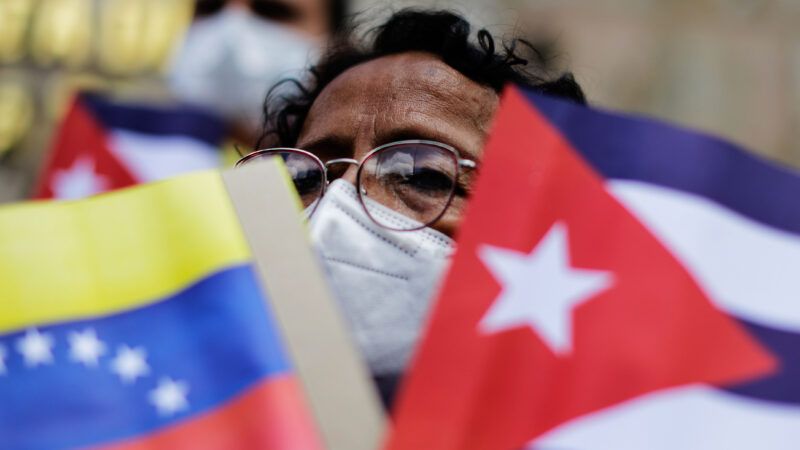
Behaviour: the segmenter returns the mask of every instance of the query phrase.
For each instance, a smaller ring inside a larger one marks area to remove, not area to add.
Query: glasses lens
[[[248,164],[257,160],[270,157],[279,156],[283,159],[285,166],[302,201],[304,208],[310,205],[321,196],[324,185],[324,168],[317,160],[301,152],[287,151],[277,151],[268,151],[242,161],[240,164]]]
[[[435,221],[446,209],[455,189],[457,172],[457,160],[455,155],[446,149],[430,144],[399,144],[381,150],[371,155],[364,163],[359,174],[360,193],[366,210],[375,221],[389,229],[408,230],[428,225]],[[385,206],[419,222],[402,224],[380,212]]]

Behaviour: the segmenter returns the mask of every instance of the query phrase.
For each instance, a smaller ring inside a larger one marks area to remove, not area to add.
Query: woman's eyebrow
[[[353,150],[349,139],[341,136],[327,135],[306,141],[301,144],[298,141],[298,147],[315,154],[323,160],[346,157],[349,158],[353,156]]]
[[[440,139],[436,134],[422,128],[412,127],[405,127],[401,128],[394,128],[378,135],[380,145],[391,142],[407,140],[434,140],[439,141]]]

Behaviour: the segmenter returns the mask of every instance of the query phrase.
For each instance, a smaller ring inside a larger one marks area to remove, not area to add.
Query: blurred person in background
[[[359,39],[352,30],[340,36],[306,78],[276,85],[265,103],[266,120],[257,151],[243,157],[239,165],[277,155],[283,158],[306,208],[313,242],[319,252],[333,289],[388,408],[417,339],[432,296],[454,249],[454,240],[481,158],[482,149],[504,85],[514,83],[579,103],[585,103],[584,93],[570,73],[549,73],[536,47],[516,38],[498,43],[485,29],[472,36],[470,24],[459,15],[444,11],[402,10]]]
[[[341,28],[346,12],[346,0],[197,0],[195,10],[195,16],[182,45],[174,57],[169,75],[169,83],[172,90],[180,99],[209,108],[224,117],[232,126],[234,140],[251,144],[258,135],[263,100],[268,88],[282,78],[299,76],[316,58],[321,47]]]
[[[231,159],[231,142],[249,146],[258,138],[262,102],[267,89],[282,77],[298,73],[312,63],[343,21],[347,7],[346,0],[41,0],[0,1],[0,108],[6,120],[0,120],[0,203],[28,198],[63,198],[58,192],[69,192],[72,199],[203,168],[218,167]],[[84,94],[91,94],[103,108],[90,108]],[[205,123],[218,117],[225,118],[221,126],[210,127]],[[193,109],[215,118],[198,122]],[[116,139],[134,130],[142,139]],[[93,140],[81,130],[100,129]],[[69,184],[77,189],[56,189]],[[163,113],[169,113],[166,127]]]

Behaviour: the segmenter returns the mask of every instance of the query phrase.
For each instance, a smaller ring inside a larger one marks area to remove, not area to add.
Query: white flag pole
[[[353,345],[353,341],[331,296],[316,257],[309,245],[308,237],[299,208],[299,199],[290,186],[290,180],[280,160],[274,159],[222,172],[223,179],[252,252],[257,273],[271,310],[274,314],[326,446],[333,450],[372,450],[377,448],[383,433],[385,420],[375,389],[364,365]]]

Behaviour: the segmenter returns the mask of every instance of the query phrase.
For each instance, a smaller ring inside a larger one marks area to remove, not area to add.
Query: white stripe
[[[154,181],[189,172],[220,167],[221,162],[219,151],[215,148],[200,140],[186,136],[176,135],[172,136],[152,135],[124,130],[113,130],[109,136],[111,149],[129,169],[140,182]]]
[[[528,449],[547,450],[737,450],[768,449],[772,450],[797,449],[800,444],[800,408],[741,397],[705,386],[692,386],[663,391],[638,398],[610,409],[591,414],[559,427],[529,445]]]
[[[771,327],[800,332],[800,236],[779,230],[752,220],[699,196],[640,182],[615,180],[608,183],[610,190],[684,265],[719,308],[744,319]]]

